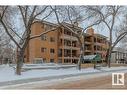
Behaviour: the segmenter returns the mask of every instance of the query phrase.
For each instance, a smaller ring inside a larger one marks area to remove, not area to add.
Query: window
[[[54,62],[54,59],[50,59],[50,62]]]
[[[51,37],[50,40],[50,42],[55,42],[55,38],[53,37]]]
[[[43,48],[42,46],[41,51],[42,52],[46,52],[46,48]]]
[[[55,53],[55,50],[54,49],[50,49],[50,53]]]
[[[41,37],[41,41],[42,40],[46,41],[47,38],[46,35],[42,35]]]
[[[46,31],[52,29],[52,26],[50,25],[46,25],[44,26],[45,30]]]

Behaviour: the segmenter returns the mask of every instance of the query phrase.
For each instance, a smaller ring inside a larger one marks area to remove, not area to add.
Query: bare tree
[[[110,67],[110,61],[111,55],[113,48],[117,45],[120,40],[124,38],[127,33],[126,29],[124,28],[126,27],[120,27],[118,29],[118,25],[119,26],[123,23],[120,23],[123,21],[122,17],[123,17],[125,12],[125,8],[122,6],[103,6],[102,5],[101,10],[97,8],[100,6],[88,6],[88,9],[91,13],[94,12],[97,14],[100,14],[102,18],[101,20],[102,20],[101,22],[103,23],[100,23],[104,25],[104,28],[107,28],[106,31],[109,32],[109,49],[107,51],[107,56],[106,60],[107,60],[108,67]],[[114,32],[118,34],[115,40],[114,41],[113,36]]]
[[[91,27],[96,25],[100,24],[102,20],[101,19],[102,18],[100,14],[97,16],[96,14],[94,15],[98,17],[96,18],[97,19],[93,18],[91,18],[93,14],[91,15],[87,15],[85,14],[84,16],[84,13],[88,13],[89,12],[85,9],[84,9],[80,6],[50,6],[54,13],[56,17],[56,20],[60,26],[62,26],[66,28],[70,31],[76,35],[74,35],[78,40],[80,48],[80,53],[78,62],[77,66],[80,71],[81,67],[81,63],[83,58],[84,52],[84,44],[83,39],[84,41],[84,37],[83,35],[86,30]],[[86,20],[87,24],[84,28],[83,28],[81,32],[76,32],[78,31],[74,28],[77,27],[73,24],[75,23],[79,23],[83,22],[83,24]],[[63,23],[65,21],[71,24],[74,27],[69,27],[67,24]],[[89,21],[92,20],[92,21],[93,22],[88,24],[88,20]],[[98,20],[97,18],[98,18],[99,18]]]
[[[51,14],[51,11],[46,12],[46,9],[47,11],[49,6],[13,6],[15,7],[9,6],[1,6],[2,8],[2,10],[0,14],[0,21],[1,25],[10,38],[15,44],[18,48],[18,60],[16,70],[16,74],[21,75],[21,68],[23,64],[25,48],[27,47],[27,43],[28,44],[30,39],[34,38],[35,38],[37,37],[33,37],[31,38],[30,35],[31,31],[31,27],[35,20],[39,17],[39,19],[43,21],[45,19]],[[15,17],[15,18],[16,19],[11,20],[9,16],[10,16],[10,14]],[[23,35],[24,36],[21,36],[18,34],[19,30],[20,29]],[[11,35],[14,34],[15,34],[19,40],[18,40]],[[18,23],[15,22],[17,21],[18,19]],[[45,14],[45,12],[47,13],[49,14]],[[12,14],[10,12],[11,10]],[[9,18],[9,20],[6,19]],[[48,33],[47,30],[46,33]],[[16,23],[16,25],[15,24],[13,23]],[[15,25],[15,27],[13,26]],[[40,36],[36,36],[38,37]],[[44,14],[46,15],[43,15]],[[17,20],[16,18],[17,17]]]

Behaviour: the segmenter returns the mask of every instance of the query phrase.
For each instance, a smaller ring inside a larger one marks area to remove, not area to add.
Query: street
[[[112,77],[111,76],[107,76],[99,77],[91,79],[83,80],[83,79],[76,81],[65,83],[58,84],[50,86],[40,87],[34,88],[37,89],[127,89],[127,72],[125,75],[125,85],[123,86],[112,86]]]

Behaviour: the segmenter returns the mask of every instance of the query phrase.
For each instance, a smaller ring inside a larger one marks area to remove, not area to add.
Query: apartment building
[[[84,55],[89,55],[100,54],[102,58],[102,61],[105,61],[107,51],[108,47],[108,41],[106,36],[96,33],[93,28],[89,28],[84,35],[84,46],[85,50],[84,51]]]
[[[30,40],[28,45],[25,51],[24,58],[26,63],[31,63],[35,62],[35,60],[41,59],[44,61],[42,62],[51,63],[49,62],[58,63],[77,63],[79,58],[80,53],[80,49],[78,40],[74,35],[74,33],[73,33],[66,28],[62,26],[58,26],[57,24],[50,23],[45,21],[41,22],[40,21],[36,21],[32,26],[31,31],[31,37],[34,36],[39,35],[47,30],[55,28],[56,29],[51,31],[46,34],[45,34],[40,37],[33,39]],[[101,54],[104,59],[105,57],[105,56],[107,48],[107,37],[104,36],[99,34],[94,33],[94,29],[90,28],[90,30],[89,28],[85,34],[84,32],[84,38],[81,38],[85,48],[84,53],[84,55],[96,54],[97,53]],[[82,28],[80,26],[79,28],[77,24],[72,25],[67,23],[62,23],[65,24],[69,27],[75,29],[75,31],[80,32],[82,32]]]
[[[28,45],[25,51],[25,62],[33,62],[39,58],[42,58],[43,62],[50,63],[48,62],[63,63],[77,63],[79,57],[79,53],[80,49],[79,44],[77,38],[73,35],[75,34],[71,32],[67,29],[61,26],[59,26],[55,24],[44,21],[42,22],[37,21],[32,25],[31,32],[31,36],[39,35],[44,32],[50,29],[55,28],[57,28],[56,29],[43,35],[40,37],[33,39],[30,40]],[[77,26],[75,28],[71,25],[66,23],[63,23],[69,26],[70,28],[73,27],[77,32],[81,32],[82,30],[83,29]]]

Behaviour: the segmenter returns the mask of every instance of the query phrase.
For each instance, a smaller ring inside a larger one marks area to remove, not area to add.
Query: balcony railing
[[[63,47],[62,45],[58,47],[60,48],[63,49],[61,48],[68,49],[79,50],[81,48],[77,47],[67,46],[64,45]]]
[[[74,41],[78,41],[79,40],[75,37],[70,35],[63,34],[65,35],[61,35],[60,38],[62,39],[66,39]]]

